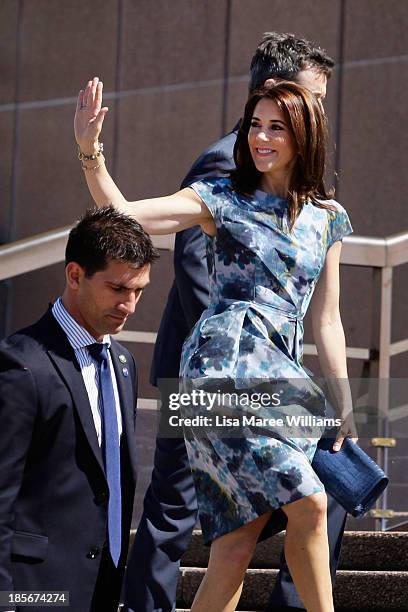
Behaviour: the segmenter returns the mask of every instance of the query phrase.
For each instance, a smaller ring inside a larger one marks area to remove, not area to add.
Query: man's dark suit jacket
[[[70,591],[70,609],[79,612],[89,611],[101,560],[106,557],[107,511],[108,487],[88,397],[77,360],[65,334],[49,310],[40,321],[2,341],[0,347],[0,590],[57,590]],[[123,526],[122,551],[118,572],[122,572],[126,560],[136,478],[134,429],[135,425],[137,390],[137,371],[133,356],[122,346],[112,339],[111,353],[116,375],[122,412],[123,428],[121,447]],[[123,372],[124,366],[118,355],[125,355],[127,371]],[[43,610],[40,605],[29,610]]]
[[[195,226],[176,234],[174,259],[175,273],[175,279],[169,294],[165,310],[163,314],[155,346],[151,374],[151,384],[156,385],[159,378],[178,378],[182,346],[185,339],[207,306],[209,302],[205,239],[200,226]],[[201,179],[227,176],[231,170],[235,168],[233,157],[233,150],[238,130],[238,123],[232,132],[205,150],[196,161],[183,181],[181,188],[184,188]]]

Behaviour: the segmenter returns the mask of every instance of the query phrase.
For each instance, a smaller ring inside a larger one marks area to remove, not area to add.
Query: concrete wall
[[[0,81],[1,183],[0,241],[5,243],[71,223],[91,202],[75,152],[72,124],[77,91],[95,74],[103,78],[109,111],[103,135],[108,166],[125,195],[133,199],[162,194],[175,190],[198,153],[234,125],[245,102],[249,60],[264,30],[289,31],[316,41],[339,62],[329,86],[327,103],[332,135],[332,165],[338,174],[337,197],[348,210],[357,234],[384,236],[408,229],[406,206],[407,174],[405,169],[407,108],[404,89],[408,68],[405,40],[408,3],[397,0],[198,0],[26,0],[3,0],[0,5],[1,77]],[[39,317],[48,302],[56,297],[63,286],[63,266],[57,265],[0,284],[0,323],[2,336]],[[342,313],[349,346],[369,346],[371,299],[370,271],[355,267],[342,269]],[[164,254],[154,271],[153,281],[129,329],[156,331],[172,277],[171,254]],[[408,290],[406,265],[396,270],[393,327],[394,340],[406,336]],[[139,361],[142,380],[147,381],[152,346],[132,346]],[[406,375],[407,355],[394,360],[394,373]],[[141,395],[152,396],[153,391],[144,381]],[[360,364],[350,364],[352,373],[359,374]],[[312,340],[307,326],[306,341]]]

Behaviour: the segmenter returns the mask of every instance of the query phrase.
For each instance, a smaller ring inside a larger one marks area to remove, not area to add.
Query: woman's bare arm
[[[344,439],[348,435],[355,437],[355,428],[352,416],[353,407],[346,362],[346,345],[344,331],[341,319],[339,305],[340,288],[339,275],[339,268],[341,248],[341,241],[336,241],[328,250],[324,267],[315,290],[312,303],[312,315],[314,339],[316,344],[320,365],[324,376],[330,389],[331,395],[343,420],[343,425],[334,446],[335,450],[339,450]]]
[[[94,160],[83,160],[82,165],[89,190],[97,206],[112,205],[121,211],[135,218],[149,234],[165,234],[174,233],[195,225],[200,225],[207,234],[215,235],[215,224],[208,209],[197,194],[192,189],[187,188],[168,196],[136,201],[127,201],[111,177],[105,165],[103,155],[99,154]],[[75,137],[80,150],[85,156],[95,155],[99,152],[98,143],[104,120],[108,111],[108,107],[102,107],[103,83],[97,77],[88,82],[84,90],[79,91],[74,122]]]

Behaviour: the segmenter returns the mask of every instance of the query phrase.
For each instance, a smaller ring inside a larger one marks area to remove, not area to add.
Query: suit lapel
[[[47,332],[47,352],[57,371],[69,390],[72,398],[73,405],[76,410],[88,441],[93,452],[103,472],[104,472],[101,450],[99,446],[94,422],[88,396],[79,365],[75,356],[74,351],[68,341],[67,337],[50,311],[45,316],[42,321],[48,329]]]
[[[134,471],[136,471],[135,461],[136,449],[134,422],[135,392],[135,383],[131,375],[132,367],[127,358],[123,353],[121,346],[116,341],[112,340],[110,349],[112,361],[114,367],[121,407],[123,431],[126,437],[130,461],[133,467]]]

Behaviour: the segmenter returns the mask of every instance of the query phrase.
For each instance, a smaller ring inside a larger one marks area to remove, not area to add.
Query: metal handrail
[[[10,278],[63,261],[66,242],[71,226],[66,226],[32,236],[0,247],[0,280]],[[377,238],[362,236],[353,236],[345,237],[341,255],[341,264],[350,265],[367,266],[377,268],[391,267],[408,262],[408,232],[402,232],[385,238]],[[156,342],[156,333],[151,331],[124,331],[117,337],[122,341],[152,344]],[[152,237],[153,242],[157,249],[174,250],[174,235],[157,235]],[[351,359],[370,360],[370,352],[369,348],[347,347],[347,357]],[[408,338],[390,344],[390,356],[408,351]],[[316,347],[312,344],[304,344],[304,355],[317,355]]]
[[[63,261],[66,242],[71,226],[65,226],[60,228],[32,236],[0,247],[0,280],[11,278],[29,272]],[[377,238],[362,236],[353,236],[345,237],[341,255],[341,264],[350,265],[366,266],[380,268],[399,265],[408,262],[408,232],[402,232],[385,238]],[[149,344],[154,343],[156,339],[156,333],[151,331],[126,331],[121,333],[119,339],[129,342],[141,342]],[[153,242],[157,249],[174,250],[174,235],[157,235],[152,237]],[[369,360],[369,348],[347,347],[347,358]],[[408,350],[408,338],[390,344],[390,352],[392,356]],[[316,347],[311,344],[304,344],[304,355],[316,355]]]
[[[2,280],[10,278],[64,261],[64,256],[66,243],[71,226],[65,226],[60,228],[32,236],[0,247],[0,280]],[[153,237],[153,242],[157,249],[173,250],[174,236],[162,235]]]
[[[4,245],[0,247],[0,280],[10,278],[63,261],[66,242],[71,226],[66,226]],[[341,259],[342,264],[374,267],[379,268],[396,266],[408,262],[408,232],[403,232],[384,238],[377,238],[362,236],[350,236],[344,238]],[[162,235],[152,237],[154,245],[158,248],[166,250],[174,250],[174,236]]]

